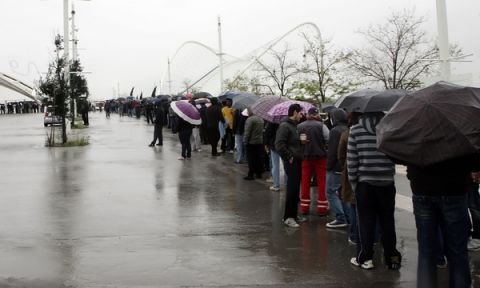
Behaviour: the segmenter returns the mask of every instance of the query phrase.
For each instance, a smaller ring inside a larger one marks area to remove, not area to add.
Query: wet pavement
[[[367,271],[352,266],[349,261],[356,248],[348,244],[346,231],[324,228],[330,218],[312,215],[299,229],[285,228],[281,221],[285,192],[271,192],[264,180],[244,181],[247,166],[234,164],[232,154],[211,158],[209,147],[204,146],[202,152],[193,153],[191,161],[178,161],[180,146],[177,136],[164,129],[164,147],[147,147],[153,136],[153,127],[142,120],[114,115],[108,120],[99,112],[90,114],[91,128],[73,131],[90,137],[90,146],[68,148],[48,148],[44,146],[46,135],[42,115],[0,115],[0,204],[0,287],[373,287],[415,287],[417,260],[416,231],[409,198],[408,184],[401,170],[397,176],[398,199],[396,212],[398,247],[403,256],[403,266],[399,272],[387,270],[382,264],[381,247],[376,246],[375,269]],[[470,254],[475,285],[480,287],[479,271],[480,259],[478,255]],[[446,280],[446,270],[440,270],[442,280]]]

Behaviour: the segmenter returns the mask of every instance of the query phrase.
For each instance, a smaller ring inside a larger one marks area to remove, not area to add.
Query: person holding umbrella
[[[202,121],[201,120],[200,114],[196,108],[191,104],[187,102],[181,101],[176,101],[169,104],[172,110],[178,117],[177,130],[179,134],[179,138],[182,145],[181,157],[177,158],[180,160],[191,159],[191,148],[190,139],[192,132],[193,125],[200,125]]]
[[[437,272],[437,258],[439,249],[438,232],[440,230],[449,269],[449,287],[471,287],[471,279],[467,246],[469,238],[469,222],[467,193],[472,183],[472,171],[476,176],[480,168],[480,88],[460,86],[445,82],[438,82],[401,99],[392,109],[378,126],[379,135],[378,148],[399,163],[407,166],[407,174],[413,195],[412,199],[417,231],[418,250],[417,287],[426,288],[438,287]]]

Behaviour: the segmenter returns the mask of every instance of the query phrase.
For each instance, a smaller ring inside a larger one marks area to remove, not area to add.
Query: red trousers
[[[317,182],[318,193],[317,204],[317,210],[319,214],[326,214],[328,211],[328,202],[326,196],[325,190],[326,182],[326,158],[315,160],[302,160],[302,173],[300,205],[301,212],[306,215],[310,210],[310,202],[311,204],[310,196],[311,180],[314,172],[315,173]]]

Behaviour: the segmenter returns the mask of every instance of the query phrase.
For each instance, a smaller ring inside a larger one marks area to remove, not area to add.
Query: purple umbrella
[[[309,109],[315,106],[307,102],[302,101],[290,100],[289,100],[284,102],[277,104],[270,109],[270,110],[266,113],[272,117],[272,121],[270,122],[279,123],[286,116],[288,116],[288,111],[289,107],[293,104],[299,104],[305,112]]]
[[[200,125],[202,121],[200,115],[198,111],[194,106],[187,102],[181,101],[175,101],[170,104],[170,105],[172,109],[179,117],[188,122],[194,125]]]
[[[277,104],[287,101],[287,98],[278,96],[274,96],[273,95],[269,96],[263,96],[253,104],[250,108],[253,114],[257,115],[258,116],[267,121],[268,121],[272,122],[273,118],[272,116],[268,115],[268,111],[274,106]]]

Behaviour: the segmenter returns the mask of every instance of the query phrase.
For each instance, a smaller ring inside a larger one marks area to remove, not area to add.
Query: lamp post
[[[447,16],[445,0],[436,0],[437,20],[438,37],[439,45],[440,62],[441,70],[441,74],[442,80],[450,81],[451,72],[450,67],[450,57],[449,48]]]

